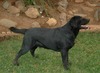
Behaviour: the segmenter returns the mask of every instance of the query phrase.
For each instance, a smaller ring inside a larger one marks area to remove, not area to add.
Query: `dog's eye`
[[[79,20],[78,23],[78,25],[81,25],[81,20]]]

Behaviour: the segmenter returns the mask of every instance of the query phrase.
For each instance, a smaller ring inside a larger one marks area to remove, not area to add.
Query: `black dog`
[[[34,53],[37,47],[42,47],[56,51],[61,52],[62,60],[63,64],[65,69],[68,69],[68,53],[69,49],[73,47],[74,46],[74,42],[76,37],[78,34],[80,29],[86,29],[89,27],[85,27],[81,26],[84,25],[88,23],[89,21],[89,19],[83,18],[79,16],[76,16],[72,17],[68,23],[61,27],[57,28],[51,28],[53,29],[47,28],[39,28],[23,29],[18,29],[14,27],[11,27],[10,30],[16,33],[20,33],[25,35],[23,39],[23,43],[21,49],[16,56],[15,60],[14,58],[14,63],[15,65],[19,65],[18,60],[21,56],[25,54],[29,51],[31,52],[32,56],[34,56]]]

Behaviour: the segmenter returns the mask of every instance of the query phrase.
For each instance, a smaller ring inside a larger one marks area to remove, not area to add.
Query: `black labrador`
[[[78,34],[80,29],[85,29],[89,28],[84,25],[88,23],[89,23],[89,19],[84,18],[80,16],[75,16],[71,18],[68,23],[67,22],[64,26],[56,28],[38,28],[22,29],[18,29],[14,27],[8,28],[12,31],[16,33],[19,33],[24,34],[23,43],[21,49],[16,56],[14,60],[14,64],[17,65],[19,65],[18,60],[21,56],[25,54],[26,54],[29,50],[34,58],[34,53],[37,47],[41,47],[49,49],[56,51],[61,52],[62,59],[63,65],[65,69],[68,69],[68,53],[69,49],[70,49],[74,46],[74,42],[76,37]]]

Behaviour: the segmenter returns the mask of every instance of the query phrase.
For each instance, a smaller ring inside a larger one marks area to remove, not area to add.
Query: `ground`
[[[21,46],[22,40],[21,38],[12,38],[8,40],[6,40],[2,42],[0,42],[0,73],[100,73],[100,32],[92,33],[94,32],[81,32],[78,36],[76,40],[76,44],[74,46],[69,52],[69,62],[72,64],[69,66],[69,70],[64,70],[62,63],[61,56],[62,55],[58,52],[56,52],[49,50],[41,48],[38,48],[35,53],[35,57],[32,57],[30,53],[30,52],[22,56],[19,60],[20,65],[18,67],[13,65],[12,63],[14,58],[16,54],[19,50]]]
[[[31,26],[30,24],[35,21],[38,21],[40,23],[41,27],[49,27],[43,22],[47,21],[48,18],[46,17],[42,18],[40,17],[36,19],[32,19],[27,17],[26,15],[22,13],[20,16],[16,16],[7,12],[7,10],[5,10],[2,6],[2,2],[0,2],[0,19],[3,19],[4,18],[12,20],[18,23],[17,27],[28,28]],[[91,28],[87,30],[90,30],[92,31],[96,30],[100,30],[100,27],[99,22],[91,21],[88,26]],[[9,31],[8,28],[5,27],[0,25],[0,33]],[[59,21],[60,21],[58,17],[58,13],[52,13],[53,11],[50,12],[53,14],[54,14],[55,17],[58,21],[58,23],[55,27],[61,26]],[[69,11],[69,10],[74,8],[73,7],[72,5],[68,5],[70,6],[69,9],[66,10]],[[78,5],[74,5],[74,7],[79,8]],[[89,15],[89,17],[92,17],[94,15]],[[0,35],[2,35],[1,33]]]

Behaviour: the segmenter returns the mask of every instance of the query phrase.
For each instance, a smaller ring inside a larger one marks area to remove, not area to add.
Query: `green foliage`
[[[49,8],[54,8],[54,4],[53,4],[52,0],[23,0],[26,6],[29,5],[33,5],[33,6],[38,8],[38,6],[40,6],[40,10],[43,10],[48,17],[51,17],[49,16],[49,12],[48,8],[51,7]]]
[[[36,5],[35,0],[22,0],[24,1],[26,5],[35,5],[35,3]]]
[[[68,67],[70,67],[70,70],[64,70],[61,59],[61,57],[60,53],[55,52],[50,50],[42,49],[44,48],[39,48],[36,50],[36,54],[34,58],[30,55],[30,52],[22,56],[19,60],[20,66],[17,66],[19,67],[13,65],[12,63],[13,59],[14,58],[16,54],[19,50],[21,46],[22,41],[22,37],[16,38],[14,37],[8,40],[6,40],[2,42],[0,42],[0,73],[100,73],[100,32],[95,33],[89,32],[83,32],[81,33],[80,33],[76,40],[76,44],[69,52],[69,62],[72,64]]]
[[[53,0],[22,0],[24,1],[26,5],[37,5],[37,4],[41,5],[45,5],[46,2],[49,6],[53,7],[54,5],[52,1]]]

